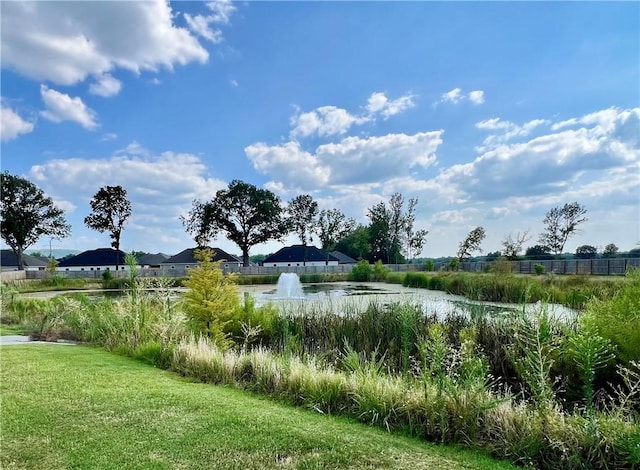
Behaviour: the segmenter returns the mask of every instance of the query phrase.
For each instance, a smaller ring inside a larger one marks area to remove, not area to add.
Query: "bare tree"
[[[414,231],[415,215],[415,209],[418,202],[418,198],[410,198],[408,204],[407,211],[404,216],[403,227],[404,225],[404,240],[406,245],[407,261],[411,261],[415,255],[417,255],[422,251],[423,247],[426,242],[426,238],[428,231],[423,229]]]
[[[519,232],[515,235],[510,234],[505,237],[502,242],[503,250],[503,254],[507,259],[511,260],[515,260],[519,254],[522,250],[525,243],[531,239],[531,236],[529,236],[529,231],[527,228],[522,234]]]
[[[573,235],[578,232],[578,226],[582,223],[588,220],[585,216],[587,212],[586,208],[577,202],[563,204],[565,205],[561,207],[554,207],[547,212],[543,221],[544,225],[544,229],[539,238],[539,242],[550,249],[550,251],[557,255],[563,252],[564,247],[568,239]]]

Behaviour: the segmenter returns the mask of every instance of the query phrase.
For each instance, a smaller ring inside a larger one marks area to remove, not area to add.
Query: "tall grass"
[[[452,294],[464,296],[473,300],[510,303],[536,302],[540,301],[563,304],[572,308],[583,309],[592,298],[606,299],[622,289],[624,285],[628,283],[625,279],[607,280],[595,279],[588,276],[561,276],[549,275],[542,277],[518,276],[506,273],[498,273],[486,274],[455,272],[434,274],[421,272],[407,272],[404,276],[403,285],[409,287],[425,288],[433,290],[441,290]]]

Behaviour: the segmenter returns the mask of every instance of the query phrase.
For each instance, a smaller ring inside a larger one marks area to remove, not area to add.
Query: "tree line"
[[[419,256],[427,240],[428,230],[415,228],[418,198],[407,199],[400,193],[393,193],[388,201],[381,201],[367,209],[368,224],[357,223],[338,209],[319,210],[317,201],[307,194],[296,196],[285,204],[272,192],[240,180],[233,180],[209,201],[194,200],[190,211],[180,218],[187,232],[199,247],[207,246],[211,240],[223,235],[241,249],[244,266],[250,263],[249,253],[253,246],[272,240],[282,240],[291,233],[296,234],[304,248],[317,241],[327,256],[330,251],[337,250],[357,260],[382,261],[386,263],[405,263]],[[63,211],[32,182],[6,172],[0,174],[1,200],[1,236],[17,256],[20,270],[24,268],[23,251],[44,236],[60,239],[70,235],[71,227],[66,221]],[[85,226],[97,231],[109,233],[112,247],[119,251],[122,232],[133,211],[126,190],[120,186],[106,186],[99,189],[90,201],[91,211],[84,219]],[[557,255],[562,253],[568,239],[577,233],[580,225],[586,221],[587,209],[576,201],[550,209],[545,215],[538,245],[526,249],[526,255]],[[456,258],[460,261],[468,260],[474,252],[482,252],[481,244],[486,236],[485,228],[475,227],[460,243]],[[528,230],[523,233],[509,234],[502,241],[503,252],[497,252],[508,259],[517,259],[530,237]],[[605,256],[615,256],[619,250],[613,243],[605,248]],[[584,245],[578,249],[579,255],[590,256],[594,247]]]

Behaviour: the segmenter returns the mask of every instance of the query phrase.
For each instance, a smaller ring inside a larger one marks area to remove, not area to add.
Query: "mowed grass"
[[[227,468],[231,469],[312,468],[509,469],[513,467],[480,454],[452,447],[437,446],[415,439],[395,435],[343,419],[294,408],[235,389],[188,382],[173,373],[156,369],[131,359],[84,346],[28,345],[0,347],[1,435],[0,468],[51,469],[67,468],[136,469]]]

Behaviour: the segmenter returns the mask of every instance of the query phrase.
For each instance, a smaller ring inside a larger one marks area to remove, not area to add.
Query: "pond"
[[[273,285],[256,285],[238,286],[243,295],[251,295],[259,306],[271,302],[277,305],[281,311],[292,313],[306,311],[342,313],[348,311],[365,309],[371,302],[385,304],[401,302],[419,305],[424,314],[436,314],[440,319],[452,313],[463,314],[479,313],[490,314],[499,314],[517,310],[532,313],[544,308],[554,317],[567,319],[575,317],[576,311],[558,304],[544,304],[538,303],[521,305],[492,302],[473,301],[461,296],[425,289],[405,287],[401,285],[370,282],[365,283],[349,282],[334,282],[336,283],[306,284],[292,290],[293,294],[283,296],[283,290]]]

